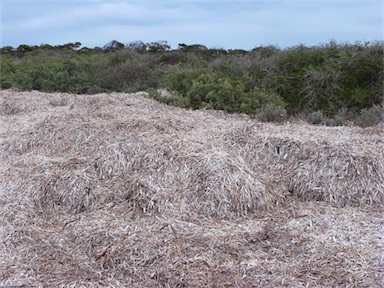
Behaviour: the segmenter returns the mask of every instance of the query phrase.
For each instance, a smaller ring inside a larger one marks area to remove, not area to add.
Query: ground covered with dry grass
[[[0,286],[27,287],[325,287],[384,287],[384,209],[384,152],[383,126],[367,128],[347,127],[322,127],[303,124],[266,124],[241,116],[212,111],[189,111],[163,105],[144,97],[144,93],[87,95],[50,94],[5,90],[0,93]]]

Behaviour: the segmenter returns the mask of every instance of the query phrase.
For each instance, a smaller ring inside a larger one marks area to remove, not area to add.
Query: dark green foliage
[[[180,94],[186,96],[189,106],[194,109],[202,108],[206,108],[223,110],[230,113],[239,113],[256,114],[259,108],[268,103],[273,103],[274,105],[284,107],[285,105],[283,99],[274,93],[248,85],[248,79],[246,74],[236,73],[229,73],[225,69],[218,69],[217,63],[209,68],[202,68],[198,69],[177,67],[169,70],[167,74],[168,78],[168,89],[177,91]]]
[[[88,84],[90,79],[92,76],[90,65],[86,63],[85,59],[72,59],[49,57],[43,59],[39,57],[40,61],[36,61],[36,57],[25,56],[20,63],[14,66],[15,71],[12,77],[12,85],[17,88],[25,90],[38,90],[50,92],[54,91],[80,93],[87,93]]]
[[[1,71],[0,77],[2,90],[13,87],[24,90],[56,91],[78,93],[94,93],[114,91],[123,91],[130,92],[142,90],[152,91],[150,96],[167,104],[196,109],[201,108],[219,109],[232,113],[245,113],[254,115],[264,121],[278,121],[297,115],[305,115],[309,122],[330,125],[344,125],[348,114],[348,121],[354,120],[364,126],[378,124],[383,98],[383,42],[345,44],[332,41],[324,45],[309,47],[300,45],[285,49],[272,46],[261,46],[249,51],[238,49],[233,50],[211,49],[199,44],[179,44],[179,48],[173,51],[166,41],[145,43],[141,41],[132,42],[126,45],[114,40],[102,48],[81,48],[80,42],[54,46],[43,44],[39,46],[20,45],[16,48],[8,46],[0,49]],[[171,92],[171,96],[164,97],[155,93],[159,87],[165,87]]]
[[[202,74],[207,72],[207,68],[184,68],[180,66],[174,66],[168,70],[166,74],[167,82],[167,86],[170,90],[174,90],[178,92],[182,95],[186,95],[191,88],[194,80],[198,78]]]
[[[3,89],[8,89],[12,87],[13,85],[13,76],[16,70],[12,57],[5,55],[0,55],[1,64],[0,69],[0,88]]]
[[[315,111],[320,110],[329,115],[333,116],[342,108],[361,110],[362,108],[371,106],[378,103],[383,95],[382,89],[383,75],[383,44],[379,42],[370,44],[338,44],[333,42],[323,46],[307,47],[302,45],[271,53],[256,54],[258,49],[251,51],[259,63],[252,63],[248,70],[252,76],[265,86],[282,96],[288,105],[289,113],[296,113],[306,110]]]
[[[227,112],[239,112],[238,108],[245,96],[244,95],[243,87],[239,84],[235,83],[228,78],[221,78],[215,73],[201,74],[197,79],[192,81],[192,85],[187,94],[190,102],[190,106],[194,109],[205,107],[215,109],[223,110]]]
[[[102,52],[98,53],[88,53],[71,51],[59,52],[44,48],[25,55],[21,58],[16,58],[6,55],[1,55],[1,63],[2,67],[1,80],[1,84],[3,88],[8,88],[13,87],[24,90],[39,90],[49,92],[58,91],[62,92],[83,93],[98,93],[104,91],[131,91],[144,90],[150,87],[158,87],[163,80],[164,76],[163,67],[155,64],[158,60],[159,56],[143,55],[124,49],[107,54]]]

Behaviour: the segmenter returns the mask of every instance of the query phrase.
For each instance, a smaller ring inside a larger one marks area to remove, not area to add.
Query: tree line
[[[303,118],[314,124],[344,125],[349,121],[355,122],[364,126],[373,125],[383,121],[383,41],[372,42],[338,43],[334,41],[314,46],[298,45],[283,49],[272,45],[257,47],[251,50],[233,49],[212,49],[200,44],[179,44],[177,49],[172,49],[166,41],[148,42],[137,41],[126,44],[114,40],[101,47],[90,48],[82,47],[80,42],[53,46],[46,44],[35,46],[21,45],[16,48],[8,46],[0,48],[1,72],[1,89],[14,88],[24,90],[37,90],[49,92],[67,92],[81,94],[91,94],[103,92],[125,92],[148,91],[150,96],[168,104],[187,108],[198,109],[202,108],[223,110],[229,113],[245,113],[266,121],[281,121],[291,118]],[[167,88],[172,94],[165,96],[158,92],[158,88]]]

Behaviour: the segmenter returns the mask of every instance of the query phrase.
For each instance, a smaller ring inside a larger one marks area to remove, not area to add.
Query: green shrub
[[[243,86],[239,83],[234,82],[227,78],[222,78],[213,72],[200,75],[196,80],[193,80],[192,85],[187,94],[192,108],[195,109],[205,107],[221,110],[232,113],[234,112],[238,112],[242,100],[246,97]]]
[[[370,108],[361,110],[358,121],[358,124],[363,127],[373,126],[378,124],[382,122],[384,122],[384,104],[380,105],[375,105]]]
[[[240,79],[243,77],[244,73],[251,62],[250,59],[244,58],[246,57],[231,55],[223,56],[219,58],[213,59],[210,64],[210,68],[213,72],[221,77],[227,77],[233,79]]]
[[[254,87],[252,80],[248,74],[235,69],[226,76],[228,66],[221,62],[216,61],[213,67],[200,67],[198,68],[177,66],[169,69],[166,74],[167,74],[168,83],[167,88],[171,91],[177,91],[179,95],[185,96],[187,105],[193,109],[206,108],[222,110],[231,113],[239,113],[256,114],[259,108],[269,103],[283,107],[286,105],[282,98],[275,93]]]
[[[0,55],[0,88],[3,89],[8,89],[12,87],[13,85],[13,78],[15,71],[15,66],[12,62],[12,58],[10,56]]]
[[[319,124],[324,124],[326,119],[322,111],[318,110],[319,111],[315,111],[308,114],[307,119],[306,119],[308,123],[316,125]]]
[[[206,73],[207,69],[202,68],[198,68],[184,67],[178,65],[169,69],[166,73],[167,88],[171,91],[176,91],[183,95],[186,95],[193,85],[193,81],[197,79],[200,75]]]
[[[332,118],[327,121],[327,125],[330,126],[342,126],[346,125],[347,121],[347,109],[345,108],[341,108],[338,113]]]
[[[347,109],[341,109],[336,115],[332,117],[328,117],[324,115],[323,111],[319,110],[310,113],[305,117],[307,122],[314,125],[320,125],[318,124],[329,126],[342,126],[346,125],[347,121]]]
[[[262,106],[258,111],[259,111],[256,115],[259,120],[266,122],[280,122],[286,120],[287,116],[287,112],[285,108],[281,106],[277,105],[273,103],[267,103]]]
[[[4,53],[0,55],[1,64],[0,85],[3,89],[15,87],[22,90],[38,90],[50,92],[95,93],[106,91],[118,91],[133,92],[164,87],[173,92],[170,97],[158,100],[162,102],[183,107],[220,109],[228,112],[253,114],[265,119],[279,119],[282,109],[286,109],[287,117],[306,114],[309,122],[314,124],[345,125],[347,115],[355,115],[353,120],[363,126],[381,121],[377,106],[381,104],[383,96],[384,71],[382,61],[384,55],[383,42],[345,44],[332,41],[326,44],[309,47],[302,45],[281,49],[271,46],[255,48],[251,51],[228,51],[221,49],[209,49],[201,45],[188,45],[182,44],[178,50],[171,50],[166,42],[145,43],[140,42],[129,44],[127,48],[113,49],[108,52],[100,48],[75,50],[76,42],[52,47],[48,45],[34,46],[21,45],[16,49],[4,47]],[[345,114],[340,113],[345,108]]]
[[[259,102],[259,107],[260,107],[267,104],[273,104],[276,106],[286,107],[286,104],[282,97],[272,91],[269,91],[265,89],[261,89],[256,87],[249,91],[250,98],[251,97],[255,99]]]
[[[134,92],[140,90],[145,90],[151,87],[156,88],[160,83],[161,74],[159,68],[151,64],[149,59],[144,59],[143,55],[140,55],[140,58],[134,58],[130,60],[120,64],[113,73],[112,76],[117,81],[116,86],[125,91]]]
[[[189,98],[189,103],[192,108],[195,109],[204,107],[221,110],[231,113],[237,113],[256,114],[259,108],[267,104],[272,104],[276,106],[284,107],[285,103],[277,94],[256,88],[250,90],[245,87],[244,83],[240,80],[234,80],[228,77],[221,77],[213,72],[200,75],[196,80],[193,81],[190,89],[187,93],[187,97]]]
[[[335,104],[337,104],[337,99],[341,90],[341,74],[338,70],[333,68],[332,65],[326,65],[320,68],[310,67],[306,68],[303,77],[303,86],[300,93],[302,98],[300,101],[301,105],[304,105],[307,109],[316,110],[325,110],[329,112],[338,108]]]

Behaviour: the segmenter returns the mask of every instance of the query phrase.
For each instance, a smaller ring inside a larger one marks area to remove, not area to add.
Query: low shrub
[[[373,126],[379,124],[379,123],[384,122],[384,104],[380,105],[374,105],[370,108],[361,110],[358,120],[358,125],[364,127]]]
[[[316,125],[319,124],[324,124],[326,119],[322,111],[318,110],[313,112],[312,112],[308,114],[306,119],[308,123]]]
[[[347,110],[346,108],[342,108],[333,118],[330,118],[326,120],[326,125],[329,126],[345,126],[347,122]]]
[[[259,111],[256,116],[260,120],[266,122],[280,122],[286,120],[287,116],[287,112],[285,108],[281,106],[277,105],[273,103],[267,103],[260,108]]]

